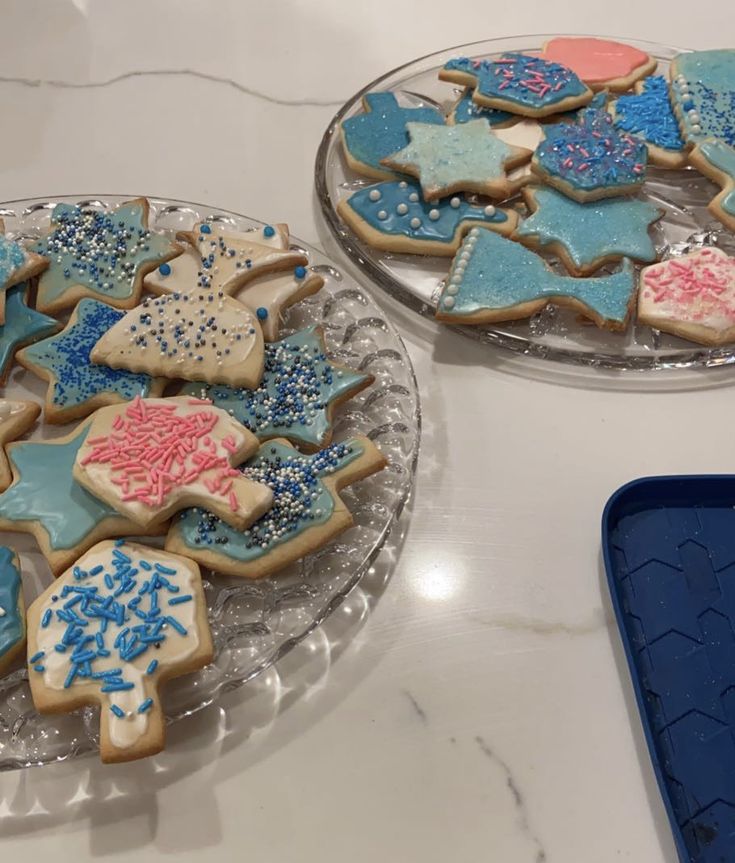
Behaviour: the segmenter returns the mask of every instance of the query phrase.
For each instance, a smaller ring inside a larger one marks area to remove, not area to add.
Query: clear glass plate
[[[418,391],[410,359],[400,337],[369,294],[342,273],[323,255],[296,240],[291,247],[305,252],[326,283],[322,291],[286,311],[284,334],[318,323],[323,328],[330,354],[348,365],[374,374],[376,383],[339,408],[335,416],[335,439],[363,433],[375,441],[390,462],[387,469],[341,492],[355,519],[355,525],[331,544],[288,568],[276,577],[252,582],[205,573],[205,587],[215,648],[215,661],[200,671],[170,682],[162,693],[168,719],[172,722],[206,707],[229,690],[244,683],[282,657],[334,610],[370,567],[398,519],[412,487],[420,439],[420,415]],[[68,715],[40,716],[33,707],[25,668],[0,678],[0,770],[43,764],[98,749],[97,708],[87,708]],[[136,196],[101,195],[27,200],[0,204],[7,232],[16,237],[36,237],[48,227],[50,212],[56,203],[66,201],[101,210]],[[187,230],[200,220],[225,222],[238,231],[263,224],[255,220],[205,205],[151,198],[151,226],[165,231]],[[26,601],[30,603],[52,577],[32,538],[22,534],[1,535],[0,544],[8,544],[20,552]],[[46,384],[21,368],[15,367],[3,395],[42,401]],[[42,424],[31,436],[37,440],[66,434],[72,426],[53,427]]]
[[[446,111],[457,98],[462,89],[438,79],[438,71],[451,57],[494,58],[508,51],[535,52],[553,35],[532,35],[489,40],[458,46],[421,58],[392,71],[367,85],[340,109],[325,132],[316,157],[315,172],[316,190],[326,222],[336,241],[353,262],[381,288],[419,314],[433,318],[442,283],[452,259],[433,256],[401,255],[375,250],[359,239],[337,214],[336,205],[355,190],[376,181],[359,176],[345,165],[338,132],[341,121],[362,111],[361,96],[373,90],[394,92],[399,102],[407,107],[434,106]],[[713,349],[701,347],[634,322],[625,333],[611,333],[581,322],[573,311],[549,307],[529,320],[484,326],[455,326],[464,335],[532,357],[621,370],[633,370],[712,367],[735,362],[735,345]],[[717,245],[735,253],[735,237],[710,216],[705,206],[719,190],[709,181],[691,169],[670,171],[649,167],[644,193],[651,201],[667,210],[665,218],[654,227],[654,240],[663,257],[681,254],[696,245]],[[635,46],[658,58],[658,72],[666,75],[671,60],[683,50],[625,38],[625,42]],[[523,207],[519,196],[503,205]]]

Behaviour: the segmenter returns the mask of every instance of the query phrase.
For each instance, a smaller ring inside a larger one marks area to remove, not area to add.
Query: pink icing
[[[544,59],[559,63],[571,69],[586,83],[602,83],[618,78],[627,77],[635,70],[649,61],[649,56],[637,48],[614,41],[593,38],[573,37],[556,37],[547,43],[542,54]]]

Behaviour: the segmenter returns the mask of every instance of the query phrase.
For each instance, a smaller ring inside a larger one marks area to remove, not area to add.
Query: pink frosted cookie
[[[658,329],[704,345],[718,346],[735,340],[735,260],[719,248],[703,248],[696,251],[646,267],[641,271],[638,304],[638,321]]]
[[[558,63],[569,68],[594,91],[608,89],[615,92],[624,92],[632,87],[634,83],[652,73],[657,65],[657,61],[648,54],[632,46],[615,41],[588,37],[556,37],[545,43],[541,55],[546,60]]]

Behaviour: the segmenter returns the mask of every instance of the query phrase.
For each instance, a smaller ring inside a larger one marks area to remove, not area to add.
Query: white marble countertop
[[[651,473],[732,471],[732,374],[694,376],[693,388],[626,391],[598,377],[582,388],[559,385],[552,374],[522,374],[522,365],[449,332],[434,342],[435,329],[391,307],[411,352],[422,389],[425,431],[418,485],[402,552],[389,582],[377,571],[322,628],[270,672],[173,730],[167,752],[147,763],[105,768],[92,759],[0,776],[0,834],[4,859],[67,860],[104,856],[141,862],[176,853],[178,860],[231,859],[261,861],[496,861],[500,863],[673,863],[675,852],[645,749],[601,571],[598,518],[609,494],[627,479]],[[413,57],[466,41],[525,32],[601,32],[695,47],[715,47],[723,34],[733,35],[730,0],[710,0],[705,17],[680,1],[617,0],[608,19],[598,3],[528,0],[524,3],[303,0],[257,3],[240,0],[131,0],[117,4],[88,0],[5,0],[0,35],[0,113],[3,123],[0,199],[91,192],[143,193],[207,202],[271,221],[288,221],[294,234],[311,243],[323,243],[312,192],[314,154],[324,128],[340,104],[368,80]]]

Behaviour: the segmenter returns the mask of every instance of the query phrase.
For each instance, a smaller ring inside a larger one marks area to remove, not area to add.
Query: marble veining
[[[408,690],[403,690],[404,694],[410,703],[416,715],[423,724],[428,724],[428,717],[425,710],[423,708],[412,693]]]
[[[466,614],[467,619],[487,627],[516,631],[528,632],[538,635],[559,635],[582,636],[588,635],[604,629],[607,623],[603,609],[599,608],[595,611],[590,619],[574,623],[562,621],[552,621],[513,614],[502,614],[486,617],[473,610]]]

